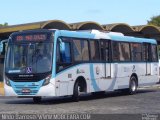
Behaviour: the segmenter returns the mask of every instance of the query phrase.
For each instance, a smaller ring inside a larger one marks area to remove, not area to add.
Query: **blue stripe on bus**
[[[94,74],[93,64],[90,64],[90,73],[91,83],[94,89],[94,91],[100,91],[100,89],[97,84]]]
[[[57,29],[54,35],[54,48],[53,59],[52,63],[53,61],[52,72],[52,78],[55,78],[56,74],[56,59],[57,55],[56,57],[57,53],[56,55],[57,45],[57,38],[58,38],[60,34],[58,30]]]

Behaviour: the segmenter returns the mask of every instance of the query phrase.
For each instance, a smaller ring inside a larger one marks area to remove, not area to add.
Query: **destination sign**
[[[43,41],[47,40],[47,34],[29,34],[25,35],[19,35],[15,36],[15,40],[13,40],[17,42],[24,41]]]

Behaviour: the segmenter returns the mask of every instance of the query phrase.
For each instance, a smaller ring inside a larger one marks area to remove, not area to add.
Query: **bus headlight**
[[[7,76],[5,76],[5,83],[9,86],[11,86],[10,82]]]
[[[51,77],[51,75],[50,75],[45,78],[42,86],[48,85],[50,81]]]

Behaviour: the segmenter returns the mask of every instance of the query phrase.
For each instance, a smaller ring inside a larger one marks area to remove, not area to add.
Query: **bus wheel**
[[[33,97],[34,104],[35,103],[40,103],[42,99],[41,97]]]
[[[80,90],[80,86],[78,80],[75,84],[73,92],[73,96],[72,97],[73,101],[78,102],[79,100]]]
[[[134,76],[132,76],[130,80],[129,89],[129,94],[131,95],[136,93],[137,91],[138,83],[137,82],[137,78]]]

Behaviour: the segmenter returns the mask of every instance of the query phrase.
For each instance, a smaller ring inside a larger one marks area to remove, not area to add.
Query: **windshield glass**
[[[35,42],[33,43],[22,43],[10,44],[8,45],[8,49],[6,58],[6,62],[5,69],[6,73],[26,74],[30,74],[50,72],[52,67],[52,59],[53,47],[53,43],[45,42]]]

